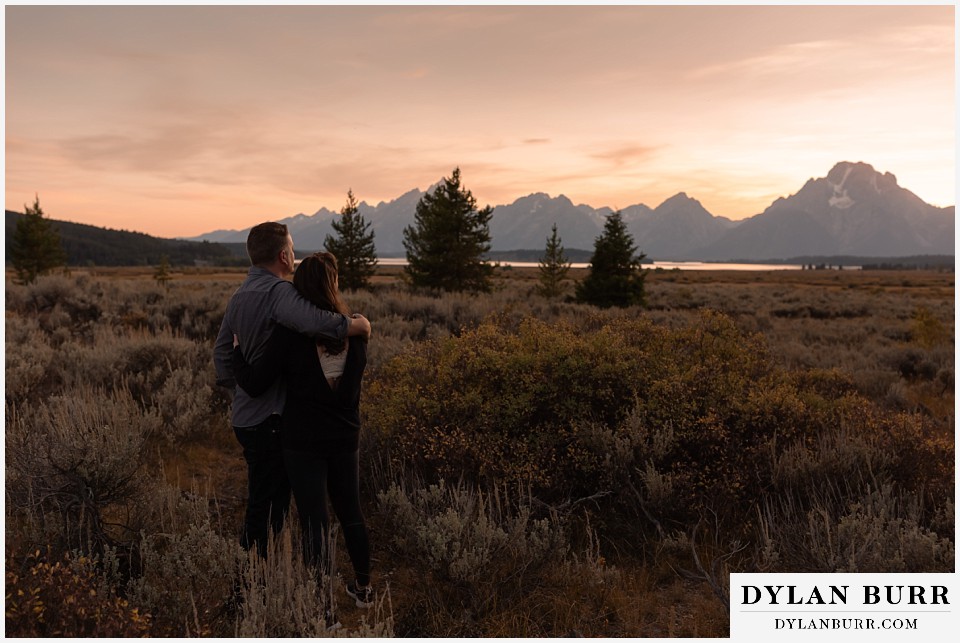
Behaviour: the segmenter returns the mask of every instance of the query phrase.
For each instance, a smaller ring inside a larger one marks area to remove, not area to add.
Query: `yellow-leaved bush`
[[[743,334],[727,316],[706,310],[694,324],[673,329],[638,318],[593,318],[549,324],[529,317],[517,322],[495,317],[457,336],[421,343],[385,364],[367,388],[363,408],[372,444],[388,453],[393,466],[430,479],[463,479],[484,483],[525,483],[548,503],[597,496],[616,503],[638,504],[665,524],[688,525],[706,510],[719,509],[723,522],[747,533],[755,526],[756,505],[763,497],[795,489],[798,481],[783,473],[791,466],[784,458],[802,458],[806,474],[860,480],[850,493],[869,493],[868,484],[888,481],[927,497],[952,485],[952,444],[925,437],[922,418],[884,413],[858,395],[848,377],[836,371],[790,372],[775,366],[760,336]],[[850,456],[842,463],[832,462],[823,437],[843,432]],[[874,457],[877,450],[893,455],[881,461]]]

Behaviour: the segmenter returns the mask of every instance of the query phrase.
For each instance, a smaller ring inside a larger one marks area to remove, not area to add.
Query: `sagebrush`
[[[349,634],[382,636],[725,636],[727,611],[717,597],[729,571],[952,571],[954,562],[953,275],[935,273],[694,274],[654,270],[646,278],[647,308],[603,309],[541,297],[536,270],[500,270],[489,294],[411,294],[388,268],[373,277],[373,290],[345,293],[352,308],[370,317],[374,330],[362,408],[363,492],[372,538],[379,609],[364,615],[343,600],[339,578],[318,576],[298,558],[297,534],[286,529],[268,563],[248,559],[236,543],[245,495],[243,461],[229,428],[229,394],[216,386],[210,351],[227,301],[243,272],[174,271],[162,286],[148,269],[137,273],[77,271],[6,286],[6,526],[9,635],[312,636],[326,633],[320,611],[334,607]],[[44,625],[24,617],[44,604]]]

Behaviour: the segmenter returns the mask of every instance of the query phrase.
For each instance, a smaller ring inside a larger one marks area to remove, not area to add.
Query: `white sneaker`
[[[372,589],[369,585],[360,587],[356,582],[351,582],[346,585],[346,593],[350,596],[355,599],[356,606],[360,608],[370,608],[373,604],[374,593]]]

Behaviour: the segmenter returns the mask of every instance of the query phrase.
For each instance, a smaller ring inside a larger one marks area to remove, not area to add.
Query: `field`
[[[246,270],[175,270],[167,288],[154,282],[150,268],[78,270],[23,286],[6,277],[6,634],[13,636],[316,636],[324,634],[319,616],[332,600],[348,634],[364,636],[547,636],[714,637],[727,635],[726,577],[732,571],[953,571],[954,560],[954,274],[918,271],[649,272],[647,309],[603,310],[535,295],[537,269],[499,269],[495,293],[478,296],[413,294],[399,280],[399,268],[383,267],[371,292],[350,292],[345,299],[374,324],[363,400],[362,483],[379,597],[376,609],[362,613],[345,600],[338,578],[314,579],[299,561],[296,529],[283,531],[266,563],[248,558],[236,543],[245,500],[245,464],[229,426],[229,396],[214,385],[212,346],[227,300]],[[350,569],[341,545],[339,570]]]

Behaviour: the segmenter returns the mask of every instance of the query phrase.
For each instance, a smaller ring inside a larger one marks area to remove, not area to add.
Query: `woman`
[[[232,362],[238,383],[249,395],[256,396],[266,391],[279,375],[286,382],[286,400],[281,422],[281,437],[285,464],[299,513],[307,560],[322,565],[326,560],[326,543],[329,532],[328,495],[343,530],[347,548],[355,573],[355,581],[347,584],[346,590],[360,608],[372,605],[373,593],[370,587],[370,561],[369,540],[359,499],[359,405],[362,375],[366,364],[366,337],[351,337],[341,343],[318,341],[278,325],[273,332],[262,356],[254,365],[246,364],[236,339]],[[328,252],[319,252],[305,258],[294,273],[293,284],[306,299],[320,308],[349,315],[349,310],[339,295],[337,259]]]

